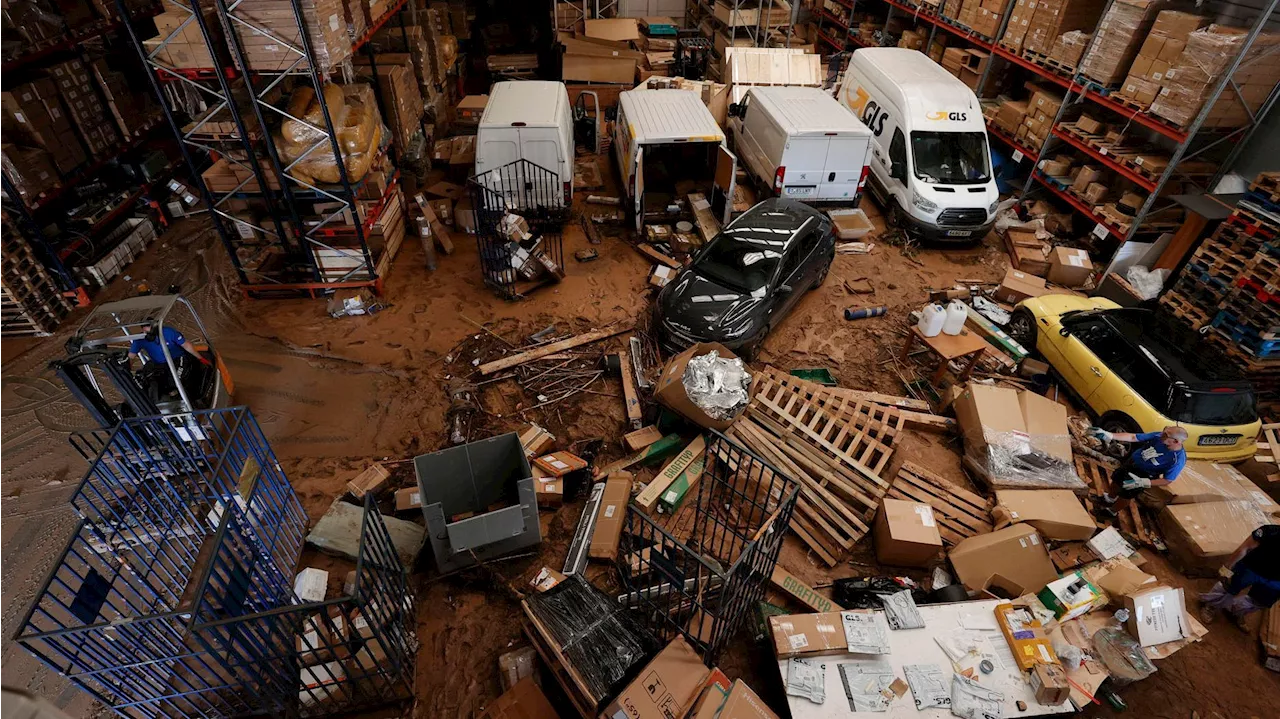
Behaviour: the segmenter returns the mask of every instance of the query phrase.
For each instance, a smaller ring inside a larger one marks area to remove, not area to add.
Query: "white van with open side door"
[[[700,192],[705,196],[714,215],[724,224],[730,219],[737,161],[735,155],[727,149],[725,135],[697,93],[675,89],[645,90],[624,91],[619,94],[618,113],[613,132],[613,146],[617,162],[638,230],[646,224],[670,223],[695,208],[683,208],[680,200],[691,192]]]
[[[506,81],[493,84],[477,132],[475,173],[492,189],[498,190],[500,185],[512,185],[502,191],[535,195],[517,199],[514,206],[519,207],[557,202],[572,203],[572,194],[574,145],[572,112],[565,83],[545,81]],[[520,160],[525,160],[549,172],[544,181],[525,170],[518,177],[504,178],[500,169]]]
[[[928,240],[971,242],[982,239],[993,225],[999,197],[993,173],[985,124],[978,99],[970,88],[919,51],[902,48],[868,48],[854,51],[836,98],[854,111],[874,134],[869,187],[884,208],[890,222],[897,222],[912,235]]]
[[[831,202],[854,205],[859,201],[867,175],[873,135],[871,131],[846,107],[818,88],[791,86],[751,87],[741,101],[729,109],[735,150],[761,187],[771,187],[775,195],[807,202]]]

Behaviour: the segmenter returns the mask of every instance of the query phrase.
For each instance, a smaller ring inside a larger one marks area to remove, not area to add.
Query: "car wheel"
[[[1035,323],[1035,319],[1031,311],[1025,308],[1017,308],[1012,314],[1006,329],[1008,335],[1030,352],[1035,352],[1038,329]]]
[[[1098,426],[1104,430],[1111,433],[1131,433],[1136,434],[1142,431],[1140,426],[1129,416],[1121,412],[1113,411],[1105,414],[1099,419]]]
[[[888,203],[888,210],[885,214],[885,222],[888,227],[893,228],[900,228],[903,224],[898,206],[896,200],[890,197]]]
[[[811,289],[815,289],[824,283],[828,276],[831,264],[829,260],[824,266]]]

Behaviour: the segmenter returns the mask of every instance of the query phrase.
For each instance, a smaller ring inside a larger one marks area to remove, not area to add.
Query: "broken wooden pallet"
[[[1074,457],[1077,473],[1090,488],[1090,498],[1085,500],[1087,508],[1092,511],[1094,501],[1101,502],[1101,496],[1109,491],[1111,472],[1120,464],[1117,462],[1108,464],[1077,453]],[[1142,516],[1137,502],[1131,502],[1127,508],[1119,513],[1117,518],[1120,530],[1139,543],[1151,547],[1162,548],[1163,544],[1158,534],[1153,531]]]
[[[905,425],[912,429],[947,432],[955,428],[955,420],[932,414],[926,401],[867,391],[827,386],[799,378],[767,366],[764,371],[756,374],[754,391],[769,385],[779,385],[800,393],[825,406],[841,406],[854,408],[880,421],[891,421],[898,429]]]
[[[914,463],[906,462],[901,467],[886,497],[928,504],[933,508],[940,534],[945,542],[953,545],[968,537],[993,531],[988,500]]]
[[[1260,441],[1256,443],[1257,452],[1254,457],[1255,461],[1273,464],[1280,464],[1280,423],[1267,423],[1262,425],[1260,437]],[[1267,474],[1268,481],[1273,482],[1280,481],[1280,471]]]

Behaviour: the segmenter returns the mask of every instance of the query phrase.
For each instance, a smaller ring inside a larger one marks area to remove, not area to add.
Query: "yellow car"
[[[1121,307],[1110,300],[1063,295],[1048,295],[1023,301],[1014,309],[1007,333],[1026,348],[1036,350],[1077,397],[1094,413],[1097,425],[1111,432],[1155,432],[1173,424],[1185,428],[1190,435],[1185,445],[1188,458],[1232,463],[1253,457],[1260,426],[1252,384],[1220,376],[1226,362],[1214,360],[1193,331],[1151,310]]]

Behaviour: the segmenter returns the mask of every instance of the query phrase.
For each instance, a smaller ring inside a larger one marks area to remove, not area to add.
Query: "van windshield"
[[[926,132],[912,131],[911,136],[915,173],[917,177],[928,183],[947,184],[984,184],[990,179],[986,134],[981,132]]]

